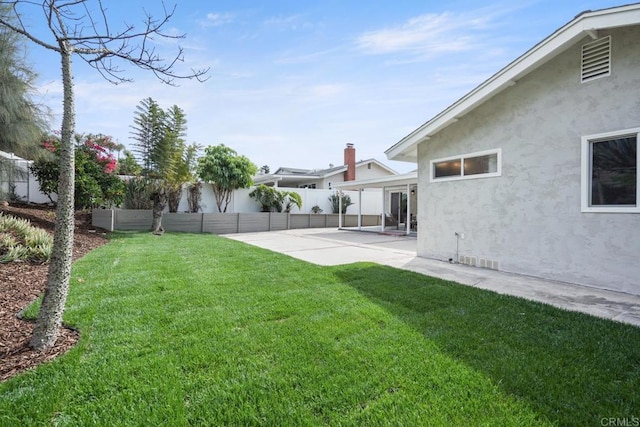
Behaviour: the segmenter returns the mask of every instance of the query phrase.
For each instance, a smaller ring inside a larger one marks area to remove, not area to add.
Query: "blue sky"
[[[222,1],[178,0],[175,15],[167,27],[173,34],[186,33],[186,38],[178,43],[185,49],[185,61],[177,69],[212,67],[207,82],[181,81],[178,88],[161,85],[149,72],[142,72],[126,64],[120,65],[135,82],[114,86],[76,57],[74,65],[78,132],[108,134],[128,146],[135,108],[145,97],[153,97],[164,109],[176,104],[186,112],[188,123],[187,141],[207,145],[223,143],[248,157],[259,166],[269,165],[273,171],[280,166],[316,169],[341,164],[345,143],[355,143],[358,159],[376,158],[402,173],[415,169],[413,164],[387,161],[385,150],[584,10],[594,10],[624,4],[619,1],[530,0],[518,1],[327,1]],[[40,47],[30,44],[28,54],[33,68],[39,75],[37,101],[48,106],[53,113],[51,129],[59,129],[62,105],[59,57]],[[119,28],[123,21],[139,24],[144,16],[142,7],[155,16],[160,16],[161,2],[134,0],[123,1],[105,0],[112,29]],[[24,18],[32,31],[46,38],[43,18],[32,8]],[[169,58],[176,50],[172,42],[157,42],[156,49]]]

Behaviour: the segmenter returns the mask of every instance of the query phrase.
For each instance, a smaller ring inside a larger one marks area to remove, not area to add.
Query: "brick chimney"
[[[356,178],[356,170],[355,165],[356,151],[353,143],[347,143],[344,152],[344,165],[348,167],[347,171],[344,172],[344,181],[354,181]]]

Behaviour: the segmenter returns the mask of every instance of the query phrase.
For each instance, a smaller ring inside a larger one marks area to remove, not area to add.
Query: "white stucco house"
[[[351,181],[376,178],[397,175],[394,170],[375,159],[371,159],[356,161],[356,150],[353,144],[347,144],[344,150],[344,164],[321,169],[305,169],[286,167],[280,167],[272,174],[258,174],[253,179],[255,185],[265,184],[288,188],[333,189],[335,184]]]
[[[416,162],[418,166],[418,256],[456,261],[475,266],[604,288],[640,295],[640,180],[637,173],[640,124],[640,3],[582,13],[443,111],[385,151],[389,159]]]

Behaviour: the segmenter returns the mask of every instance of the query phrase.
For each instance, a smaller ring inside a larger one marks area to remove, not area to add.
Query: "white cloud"
[[[309,87],[309,97],[316,100],[321,99],[334,98],[344,93],[347,89],[346,85],[342,84],[320,84]]]
[[[314,27],[314,24],[306,20],[302,15],[296,14],[297,15],[281,16],[273,17],[269,18],[264,21],[264,25],[271,26],[282,29],[298,30],[299,29],[310,29]]]
[[[329,49],[321,50],[309,53],[286,52],[281,54],[280,58],[276,59],[275,64],[301,64],[316,63],[323,60],[325,58],[334,55],[342,50],[342,47],[337,46]]]
[[[480,43],[478,30],[487,28],[491,20],[491,15],[481,16],[469,16],[446,12],[438,14],[425,14],[410,19],[402,25],[364,33],[356,39],[356,44],[359,49],[368,54],[383,54],[406,53],[416,55],[430,55],[445,52],[457,52],[470,50],[476,48]]]
[[[201,25],[204,27],[214,27],[232,23],[234,19],[234,15],[229,13],[216,13],[212,12],[206,14],[205,20],[201,21]]]

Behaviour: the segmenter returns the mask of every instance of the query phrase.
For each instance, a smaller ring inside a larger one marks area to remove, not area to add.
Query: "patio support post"
[[[410,235],[411,221],[410,215],[411,209],[411,194],[410,192],[411,188],[411,184],[407,184],[407,197],[406,214],[405,221],[406,235]]]
[[[386,217],[385,214],[385,203],[386,187],[382,186],[382,212],[381,216],[382,220],[381,225],[381,231],[384,232],[385,230]]]
[[[361,230],[362,226],[362,188],[359,188],[358,191],[358,230]]]

